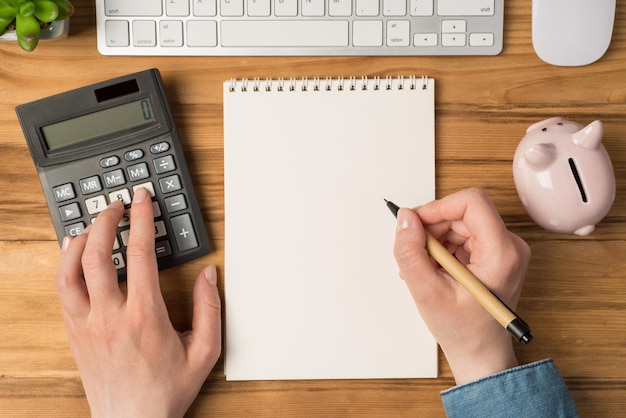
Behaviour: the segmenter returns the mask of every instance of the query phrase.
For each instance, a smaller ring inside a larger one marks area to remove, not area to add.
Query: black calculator
[[[210,244],[174,122],[166,97],[161,77],[158,69],[150,69],[55,95],[18,106],[16,111],[39,175],[59,243],[68,235],[77,237],[109,203],[117,199],[125,203],[126,211],[118,227],[112,258],[121,281],[126,278],[126,249],[129,233],[129,212],[134,190],[142,186],[151,193],[154,213],[155,246],[159,269],[171,267],[210,253]]]

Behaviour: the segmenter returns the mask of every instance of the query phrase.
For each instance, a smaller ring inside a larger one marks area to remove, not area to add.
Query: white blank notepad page
[[[434,199],[434,80],[423,78],[342,80],[232,81],[224,83],[225,220],[225,304],[226,338],[225,371],[228,380],[391,378],[437,377],[437,345],[418,314],[405,283],[399,277],[393,251],[396,222],[383,199],[390,199],[400,205],[419,205]]]

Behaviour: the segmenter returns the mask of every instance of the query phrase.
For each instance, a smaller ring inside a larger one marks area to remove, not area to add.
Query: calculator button
[[[138,188],[142,188],[146,189],[149,193],[151,197],[155,197],[156,194],[155,191],[153,183],[149,182],[144,183],[138,184],[133,186],[133,193],[135,193]]]
[[[116,169],[118,170],[111,171],[103,174],[104,179],[106,187],[109,188],[117,187],[126,183],[124,173],[122,169]]]
[[[178,175],[174,175],[159,179],[159,183],[162,193],[168,193],[180,190],[182,187],[179,176]]]
[[[54,196],[56,202],[61,202],[65,201],[70,200],[76,197],[72,183],[66,183],[68,184],[61,185],[53,188],[53,192]]]
[[[130,193],[128,189],[122,189],[109,193],[109,198],[110,202],[117,200],[121,201],[124,205],[128,205],[131,204],[131,198]]]
[[[129,208],[124,211],[122,218],[118,224],[118,227],[125,227],[130,225],[130,216],[131,208]],[[157,201],[153,201],[152,203],[153,209],[153,217],[156,218],[161,216],[161,211],[159,205]]]
[[[154,224],[155,238],[163,237],[167,235],[167,232],[163,221],[155,221]],[[122,240],[123,246],[128,246],[129,240],[130,229],[127,229],[120,232],[120,236]]]
[[[186,209],[187,205],[184,194],[177,194],[179,195],[172,196],[165,199],[165,203],[167,212],[170,213]]]
[[[78,222],[78,223],[67,225],[65,227],[65,231],[66,235],[75,237],[79,235],[84,231],[85,227],[84,223],[82,222]]]
[[[127,161],[134,161],[139,159],[143,157],[144,153],[141,149],[137,149],[135,150],[129,151],[124,154],[124,159]]]
[[[171,222],[178,248],[181,251],[186,251],[195,248],[199,246],[191,218],[189,214],[185,214],[171,218]]]
[[[112,167],[120,163],[120,158],[114,155],[112,156],[106,157],[101,159],[99,163],[99,165],[103,168],[107,168]]]
[[[115,253],[113,254],[112,255],[112,259],[116,269],[121,269],[125,267],[125,263],[123,255],[120,253]]]
[[[138,181],[149,177],[150,176],[147,164],[145,163],[140,163],[127,167],[127,171],[129,178],[130,182]]]
[[[153,154],[157,154],[162,153],[167,151],[171,148],[170,147],[169,143],[165,142],[159,142],[161,143],[153,144],[150,148],[150,152]]]
[[[76,219],[82,216],[78,203],[71,203],[73,204],[66,205],[59,208],[61,219],[64,222]]]
[[[157,174],[160,174],[172,171],[176,169],[176,166],[174,161],[173,156],[169,155],[153,160],[154,166]]]
[[[79,183],[82,194],[86,195],[89,194],[101,191],[102,187],[99,176],[93,176],[83,179],[79,180]]]
[[[164,241],[160,241],[155,243],[155,251],[158,258],[168,256],[172,254],[171,246],[168,240]]]
[[[87,212],[90,214],[98,213],[105,209],[107,205],[106,199],[104,195],[99,195],[92,198],[85,200],[85,204],[87,208]]]

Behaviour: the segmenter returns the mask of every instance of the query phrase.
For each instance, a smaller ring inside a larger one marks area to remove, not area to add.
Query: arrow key
[[[60,216],[62,221],[64,222],[80,218],[82,215],[79,204],[77,203],[71,203],[73,204],[66,205],[59,208]]]

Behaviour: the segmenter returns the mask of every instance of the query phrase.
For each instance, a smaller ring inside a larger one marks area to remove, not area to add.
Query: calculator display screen
[[[42,131],[47,149],[50,151],[101,136],[114,133],[152,123],[156,120],[149,99],[142,99],[117,106],[49,125],[42,127]]]

